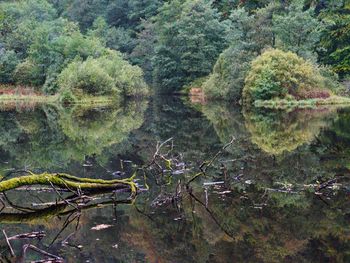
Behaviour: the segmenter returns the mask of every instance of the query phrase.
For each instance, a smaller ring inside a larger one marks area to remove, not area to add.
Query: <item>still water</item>
[[[11,255],[2,235],[0,246],[0,262],[30,262],[44,259],[43,254],[28,249],[23,258],[23,246],[30,244],[46,252],[62,257],[65,262],[291,262],[350,262],[350,183],[350,109],[324,108],[289,111],[247,110],[220,103],[194,104],[179,98],[155,98],[151,101],[128,101],[114,107],[87,108],[79,107],[67,108],[51,106],[25,107],[6,107],[0,113],[0,175],[9,175],[15,171],[28,170],[39,172],[63,172],[82,177],[111,179],[135,176],[141,190],[135,200],[128,200],[128,193],[110,193],[77,211],[68,204],[48,210],[41,204],[60,199],[55,192],[41,189],[36,191],[23,189],[9,192],[0,198],[18,209],[6,208],[0,213],[0,230],[5,230],[8,236],[43,230],[42,239],[18,239],[11,241],[15,256]],[[160,160],[158,165],[147,166],[152,160],[158,143],[170,139],[159,152],[171,161],[170,166]],[[204,166],[205,174],[193,179]],[[145,173],[139,171],[143,166]]]

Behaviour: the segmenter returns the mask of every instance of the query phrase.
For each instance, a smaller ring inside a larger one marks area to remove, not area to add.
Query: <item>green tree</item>
[[[237,102],[240,100],[246,74],[249,69],[251,61],[265,48],[274,45],[274,35],[271,28],[272,20],[272,14],[281,7],[277,4],[272,3],[264,8],[257,10],[255,15],[251,15],[243,8],[235,9],[230,16],[230,29],[227,37],[230,43],[230,45],[219,57],[215,64],[213,71],[208,80],[204,83],[203,88],[206,96],[213,99],[223,99]]]
[[[129,0],[130,13],[128,14],[128,18],[129,18],[133,25],[139,25],[142,20],[146,20],[156,15],[157,13],[158,8],[162,5],[164,1],[162,0]]]
[[[91,28],[88,31],[86,35],[94,37],[100,40],[103,44],[109,48],[113,49],[118,50],[124,53],[131,53],[131,52],[135,45],[135,40],[132,36],[133,32],[131,30],[125,29],[122,27],[111,27],[107,24],[106,20],[102,17],[98,17],[94,22]]]
[[[15,69],[19,62],[19,59],[17,55],[14,51],[7,51],[4,49],[0,49],[0,83],[13,83],[13,74]]]
[[[155,25],[152,21],[148,20],[143,20],[141,24],[142,30],[137,34],[137,38],[135,41],[135,47],[130,55],[130,58],[132,62],[138,65],[143,69],[145,76],[146,80],[151,81],[152,77],[153,66],[152,63],[152,59],[155,55],[155,47],[157,39],[156,38]]]
[[[210,71],[217,57],[226,45],[225,37],[226,27],[226,23],[219,20],[219,14],[216,9],[211,8],[212,1],[201,0],[191,1],[184,1],[177,0],[169,3],[165,3],[161,9],[156,19],[157,45],[155,49],[156,53],[154,60],[154,76],[157,83],[162,92],[173,92],[180,89],[183,85],[197,78],[207,75]]]
[[[276,38],[276,47],[277,47],[286,51],[291,51],[305,58],[316,60],[316,45],[319,41],[321,36],[321,32],[323,28],[323,24],[314,16],[314,9],[310,8],[304,11],[304,2],[298,0],[293,2],[286,9],[284,13],[280,14],[275,14],[273,18],[273,28]]]
[[[325,21],[326,27],[323,31],[320,43],[321,48],[318,52],[321,62],[331,65],[334,69],[341,77],[345,77],[346,75],[350,74],[350,50],[349,46],[350,38],[350,3],[344,0],[345,1],[337,1],[332,5],[327,6],[327,8],[323,9],[320,14],[319,17]]]
[[[105,15],[105,11],[109,1],[107,0],[88,0],[90,1],[82,0],[73,0],[65,10],[63,13],[63,16],[68,18],[73,21],[77,22],[84,33],[89,27],[91,27],[93,23],[97,17]]]

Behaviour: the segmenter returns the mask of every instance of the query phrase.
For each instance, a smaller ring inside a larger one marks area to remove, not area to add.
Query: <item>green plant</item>
[[[85,93],[93,95],[99,95],[110,94],[115,88],[114,81],[103,69],[95,59],[89,58],[83,62],[79,61],[75,61],[68,65],[66,69],[63,70],[59,77],[59,83],[62,88],[72,90],[79,90]]]
[[[127,61],[124,60],[119,52],[108,50],[104,56],[97,58],[93,58],[89,57],[86,61],[75,60],[62,71],[58,78],[58,83],[61,89],[68,89],[77,95],[83,93],[93,95],[113,95],[115,96],[121,93],[125,96],[144,95],[148,93],[148,88],[143,79],[143,75],[142,71],[139,67],[130,65]]]
[[[13,74],[14,74],[14,78],[18,84],[34,86],[39,86],[44,83],[43,82],[43,74],[42,76],[41,68],[30,60],[25,60],[25,61],[17,65],[15,70]]]

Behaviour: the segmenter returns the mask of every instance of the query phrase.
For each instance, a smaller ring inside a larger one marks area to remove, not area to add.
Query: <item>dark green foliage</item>
[[[321,41],[321,45],[322,49],[319,50],[320,59],[322,62],[333,66],[334,70],[342,77],[344,77],[350,73],[350,51],[349,47],[350,39],[350,4],[346,1],[337,1],[337,4],[332,5],[322,11],[319,16],[324,20],[327,26],[322,35]]]
[[[38,86],[41,92],[54,95],[59,89],[57,78],[63,69],[76,58],[85,61],[88,57],[97,58],[105,55],[108,49],[117,50],[125,54],[125,59],[141,67],[147,80],[161,93],[171,93],[180,91],[183,86],[212,73],[204,88],[208,97],[215,98],[223,98],[234,101],[240,101],[243,82],[251,61],[267,47],[273,47],[288,51],[292,51],[305,58],[317,61],[316,53],[320,62],[328,65],[343,78],[350,72],[349,23],[350,7],[348,1],[300,0],[244,0],[175,0],[169,1],[159,0],[27,0],[0,2],[0,51],[3,55],[0,59],[0,83],[14,83],[15,68],[19,72],[24,72],[25,76],[16,76],[19,83]]]
[[[204,91],[207,97],[214,99],[223,99],[237,102],[240,100],[246,74],[249,69],[251,61],[260,53],[263,48],[274,45],[274,35],[271,28],[272,20],[272,13],[280,8],[278,5],[272,4],[264,8],[258,10],[256,15],[250,15],[246,10],[242,8],[234,10],[230,16],[230,30],[228,36],[231,43],[229,47],[220,55],[208,80],[204,85]]]
[[[13,73],[15,69],[19,62],[19,58],[13,50],[9,51],[6,51],[5,49],[1,49],[3,50],[0,50],[0,83],[13,83]]]
[[[105,10],[107,5],[109,1],[107,0],[88,0],[90,1],[82,0],[72,0],[67,7],[63,13],[63,15],[73,21],[76,21],[80,26],[83,31],[86,31],[93,23],[95,19],[99,16],[104,15]]]
[[[153,68],[152,63],[152,58],[154,57],[155,53],[154,47],[156,43],[156,39],[155,24],[148,20],[143,20],[141,25],[142,29],[138,34],[136,41],[136,45],[131,54],[130,53],[130,58],[134,63],[138,65],[143,69],[145,76],[146,80],[151,81]]]
[[[276,47],[280,48],[286,51],[291,51],[305,58],[315,60],[316,43],[320,40],[321,31],[323,30],[323,24],[314,17],[314,9],[312,8],[303,11],[304,6],[302,2],[298,1],[295,1],[282,12],[273,16],[273,28],[276,38]]]
[[[1,53],[0,68],[1,83],[18,83],[24,85],[36,86],[38,90],[48,94],[56,94],[59,90],[57,79],[62,70],[75,59],[83,61],[89,58],[96,59],[111,52],[106,47],[131,52],[134,46],[131,34],[126,29],[109,26],[99,12],[103,11],[103,6],[107,5],[108,1],[64,1],[60,3],[53,1],[51,5],[45,0],[36,1],[28,0],[23,0],[18,2],[5,2],[0,4],[0,19],[2,23],[0,30],[1,37],[0,46]],[[82,84],[86,92],[97,95],[108,93],[116,85],[106,72],[101,71],[101,68],[93,68],[89,66],[90,74],[80,76],[90,87],[80,82],[78,90]],[[122,83],[136,82],[131,69],[130,82],[125,75],[131,66],[126,63],[125,68],[119,72]],[[88,26],[92,26],[85,35],[81,33],[77,24],[65,18],[73,17],[85,31]],[[142,74],[138,72],[137,76],[142,78]],[[57,8],[61,17],[57,17]],[[94,70],[95,76],[91,75]]]
[[[211,7],[211,3],[205,0],[187,1],[176,0],[169,3],[164,4],[157,17],[156,23],[157,41],[154,60],[154,74],[155,80],[162,92],[170,93],[178,90],[185,84],[199,77],[207,75],[210,71],[217,57],[226,45],[226,35],[227,23],[219,21],[219,13]]]

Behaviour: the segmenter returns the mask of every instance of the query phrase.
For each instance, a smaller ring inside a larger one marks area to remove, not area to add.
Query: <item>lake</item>
[[[128,193],[118,192],[104,193],[76,204],[62,203],[61,196],[51,189],[17,189],[0,196],[3,204],[7,206],[0,214],[0,227],[8,236],[36,232],[38,238],[20,238],[10,241],[16,256],[12,257],[2,236],[0,246],[1,262],[39,261],[44,258],[43,253],[28,249],[25,254],[23,247],[29,244],[49,253],[61,257],[67,262],[295,262],[350,262],[350,183],[350,109],[329,107],[283,111],[256,109],[246,110],[237,106],[220,103],[195,104],[178,97],[156,97],[149,101],[126,101],[117,106],[101,107],[25,106],[15,105],[4,107],[0,114],[0,167],[2,176],[19,176],[23,171],[44,172],[62,172],[81,177],[109,179],[127,178],[134,175],[140,191],[135,199],[130,200]]]

